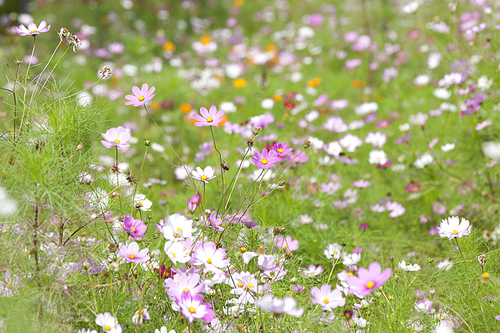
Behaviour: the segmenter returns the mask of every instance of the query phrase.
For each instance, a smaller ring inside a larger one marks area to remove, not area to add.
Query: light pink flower
[[[392,269],[388,268],[382,272],[380,264],[374,262],[370,264],[368,269],[362,267],[358,269],[358,276],[349,276],[346,282],[350,287],[349,291],[361,298],[368,296],[373,290],[377,289],[381,286],[390,278]]]
[[[51,25],[47,25],[45,20],[43,20],[38,27],[35,23],[30,23],[27,28],[22,24],[18,27],[17,28],[17,32],[19,36],[26,36],[28,35],[33,36],[37,36],[38,34],[48,32],[50,29]]]
[[[311,299],[311,303],[321,305],[323,310],[328,311],[332,311],[332,309],[339,307],[344,305],[346,301],[342,296],[341,291],[337,289],[331,290],[331,285],[322,285],[321,288],[315,287],[311,290],[311,295],[314,297]]]
[[[126,95],[125,98],[129,101],[124,104],[127,105],[132,105],[136,107],[141,106],[145,104],[149,101],[153,99],[155,95],[154,93],[155,89],[153,85],[150,89],[147,83],[144,83],[140,89],[136,86],[132,87],[132,91],[134,95]]]
[[[226,268],[229,264],[230,259],[225,259],[226,255],[226,251],[223,249],[217,249],[215,242],[208,242],[204,243],[198,242],[194,249],[194,253],[192,256],[191,261],[194,266],[204,266],[207,270],[212,272],[217,273],[221,272],[221,268]]]
[[[130,262],[139,263],[148,261],[150,258],[148,254],[148,248],[147,248],[140,250],[139,246],[136,242],[132,242],[127,246],[123,244],[121,245],[119,250],[118,255],[124,258],[125,258],[126,262]]]
[[[450,241],[451,239],[456,237],[460,238],[467,235],[471,234],[471,227],[469,221],[463,218],[460,221],[459,217],[455,216],[456,217],[448,217],[447,219],[443,219],[441,223],[437,228],[440,237],[448,237]]]
[[[210,166],[208,166],[203,170],[199,167],[196,168],[196,171],[191,171],[193,178],[200,180],[208,184],[208,180],[214,179],[216,177],[214,169]]]
[[[218,126],[225,119],[223,110],[217,111],[217,107],[215,105],[211,105],[209,112],[205,107],[201,107],[200,110],[201,116],[197,114],[193,114],[193,118],[197,121],[193,124],[198,127],[211,126]]]
[[[105,140],[101,140],[101,143],[107,148],[111,148],[115,146],[119,149],[127,148],[131,145],[128,143],[131,137],[129,130],[121,126],[117,127],[108,129],[106,132],[101,134]]]

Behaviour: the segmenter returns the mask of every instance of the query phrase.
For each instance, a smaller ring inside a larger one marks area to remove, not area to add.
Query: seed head
[[[484,265],[486,261],[486,255],[484,254],[482,254],[477,257],[477,258],[481,267],[484,267]]]
[[[62,42],[63,39],[68,39],[71,35],[71,34],[66,28],[62,27],[61,27],[60,32],[59,30],[58,34]]]

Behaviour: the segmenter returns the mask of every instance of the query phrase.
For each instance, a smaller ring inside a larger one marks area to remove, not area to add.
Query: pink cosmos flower
[[[148,254],[149,249],[147,248],[141,250],[140,251],[139,246],[136,242],[132,242],[127,246],[123,244],[121,245],[119,250],[118,255],[124,258],[125,258],[126,262],[130,262],[139,263],[148,261],[150,258]]]
[[[192,256],[191,261],[194,266],[199,266],[203,265],[207,270],[212,272],[217,273],[221,272],[221,268],[226,268],[229,264],[230,259],[225,259],[226,255],[226,251],[223,249],[217,249],[215,242],[208,242],[204,243],[198,242],[194,249],[194,253]]]
[[[211,126],[219,126],[219,122],[220,124],[225,119],[224,115],[224,111],[221,110],[217,112],[217,108],[215,105],[211,105],[209,112],[205,107],[201,107],[200,110],[201,116],[197,114],[193,114],[193,118],[198,121],[193,124],[198,127]]]
[[[154,90],[155,92],[155,88],[153,85],[150,89],[147,83],[144,83],[140,89],[136,86],[132,87],[132,91],[134,95],[126,95],[125,98],[129,101],[124,104],[127,105],[132,105],[136,107],[144,105],[155,97]]]
[[[26,36],[28,35],[33,36],[37,36],[38,34],[48,32],[50,29],[51,25],[47,25],[45,20],[43,20],[38,27],[35,23],[30,23],[27,28],[22,24],[18,27],[17,28],[17,32],[19,36]]]
[[[259,168],[266,169],[273,167],[275,163],[279,162],[278,153],[274,150],[270,150],[269,152],[266,148],[262,150],[262,155],[257,149],[253,152],[255,156],[251,158],[251,160],[255,165],[255,166]]]
[[[331,290],[331,285],[322,285],[321,289],[317,287],[312,288],[311,293],[313,297],[311,300],[311,303],[321,305],[323,310],[328,311],[332,311],[332,309],[339,307],[344,305],[346,301],[342,296],[341,291],[337,289]]]
[[[353,182],[353,186],[357,188],[366,188],[370,186],[371,186],[371,184],[370,182],[366,180],[361,179]]]
[[[345,66],[349,69],[353,69],[361,65],[362,62],[361,59],[350,59],[345,61]]]
[[[101,133],[102,137],[106,140],[101,140],[101,143],[107,148],[111,148],[115,146],[119,149],[127,148],[131,145],[128,143],[131,137],[129,130],[124,127],[120,126],[119,127],[113,128],[108,129],[105,134]]]
[[[469,221],[463,218],[459,221],[459,217],[455,216],[456,217],[448,217],[447,219],[443,219],[441,223],[437,228],[440,237],[448,237],[450,241],[451,239],[456,237],[460,238],[467,235],[471,234],[471,227]]]
[[[188,274],[180,272],[180,273],[173,275],[173,277],[165,280],[164,285],[166,292],[170,297],[175,298],[181,297],[183,292],[189,292],[193,296],[205,290],[205,282],[200,283],[200,274]]]
[[[147,228],[147,226],[141,220],[135,219],[129,214],[130,215],[125,216],[124,221],[123,219],[124,224],[123,228],[128,234],[129,232],[130,237],[136,240],[138,240],[141,238],[145,237],[145,232]]]
[[[201,319],[207,323],[209,323],[215,318],[215,314],[210,303],[203,303],[203,296],[198,294],[193,296],[189,291],[183,291],[180,297],[176,298],[176,301],[180,308],[181,314],[191,323],[196,319]]]
[[[316,266],[314,265],[309,265],[309,267],[307,269],[303,268],[303,275],[306,277],[313,277],[319,275],[323,273],[323,269],[321,265]]]
[[[368,269],[361,267],[358,270],[358,276],[349,276],[346,282],[350,287],[349,291],[355,295],[361,298],[368,296],[373,290],[377,289],[381,286],[390,278],[391,274],[391,269],[389,268],[385,269],[382,273],[380,264],[374,262],[370,264]]]
[[[482,122],[477,124],[475,128],[476,131],[479,131],[487,127],[492,125],[492,121],[490,120],[486,120]]]
[[[208,184],[208,180],[214,179],[216,177],[214,169],[210,166],[208,166],[203,170],[199,167],[196,168],[196,171],[191,171],[193,178],[200,180]]]
[[[294,251],[298,249],[299,247],[299,241],[297,240],[292,240],[291,235],[290,237],[289,235],[285,237],[281,236],[277,236],[275,239],[276,245],[279,249],[289,251]]]

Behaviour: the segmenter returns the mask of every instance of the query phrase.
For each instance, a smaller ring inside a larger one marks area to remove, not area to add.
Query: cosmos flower
[[[145,104],[149,101],[153,99],[155,95],[154,93],[155,89],[153,85],[150,89],[147,83],[144,83],[140,89],[136,86],[135,85],[132,89],[133,95],[126,95],[125,98],[129,101],[124,104],[127,105],[132,105],[136,107],[141,106]]]
[[[42,33],[48,32],[50,29],[51,25],[47,25],[45,20],[42,20],[39,26],[38,26],[34,23],[30,23],[27,28],[22,24],[18,27],[17,28],[17,32],[19,36],[28,36],[28,35],[32,36],[36,36]]]
[[[471,231],[471,227],[469,221],[463,218],[460,221],[459,217],[455,216],[456,217],[449,217],[442,220],[441,224],[437,228],[440,237],[448,237],[450,241],[454,237],[460,238],[464,236],[469,235]]]
[[[200,127],[209,126],[213,126],[217,127],[222,122],[225,120],[224,113],[222,110],[218,111],[216,106],[212,105],[208,111],[205,107],[201,107],[200,110],[201,116],[198,114],[193,114],[193,117],[197,122],[194,123],[195,126]]]
[[[148,254],[149,249],[147,248],[140,250],[139,246],[136,242],[132,242],[127,246],[123,244],[121,245],[119,250],[118,255],[124,258],[125,258],[126,262],[130,262],[139,263],[144,262],[149,260],[150,258]]]
[[[145,237],[145,232],[147,228],[147,226],[141,220],[137,219],[134,219],[130,214],[126,216],[125,217],[123,221],[124,223],[123,229],[128,233],[129,233],[130,237],[136,240],[138,240],[141,238]]]
[[[218,249],[214,242],[209,242],[203,243],[199,242],[195,246],[191,261],[194,266],[204,266],[206,270],[216,273],[220,272],[220,269],[229,266],[229,259],[225,259],[226,253],[224,249]]]
[[[303,308],[297,309],[297,302],[291,297],[286,297],[283,299],[278,299],[273,297],[272,294],[266,294],[255,302],[262,310],[270,312],[277,314],[284,314],[289,315],[295,317],[299,317],[303,314],[304,310]]]
[[[107,129],[106,133],[101,133],[102,137],[106,140],[101,140],[101,143],[107,148],[111,148],[115,146],[119,149],[127,148],[131,145],[127,143],[131,140],[130,131],[124,127],[120,126],[119,127]]]
[[[313,297],[311,300],[311,303],[321,305],[322,309],[326,311],[332,311],[332,309],[339,307],[344,305],[346,301],[342,296],[341,291],[337,289],[331,290],[331,285],[322,285],[321,289],[317,287],[312,288],[311,293]]]
[[[349,276],[346,282],[350,287],[350,291],[357,296],[361,298],[368,296],[373,290],[377,289],[390,278],[392,269],[388,268],[382,272],[380,264],[374,262],[370,264],[368,269],[362,267],[358,269],[358,276]]]
[[[193,295],[188,291],[184,291],[181,296],[175,299],[180,309],[181,314],[191,323],[196,319],[201,319],[207,323],[209,323],[215,318],[215,314],[210,303],[203,303],[203,296],[199,294]]]
[[[120,325],[118,324],[118,320],[108,312],[104,312],[106,313],[101,313],[96,316],[96,320],[95,321],[97,325],[101,326],[104,331],[110,333],[121,333],[122,329]]]
[[[214,169],[210,166],[208,166],[203,170],[199,167],[197,167],[196,170],[191,172],[193,177],[194,178],[202,181],[208,184],[208,180],[214,179],[216,177]]]
[[[253,151],[255,156],[251,158],[251,160],[257,168],[266,169],[273,167],[275,163],[279,162],[278,153],[274,150],[267,151],[269,150],[263,148],[262,153],[262,154],[257,150]]]
[[[405,263],[407,262],[404,260],[402,260],[398,265],[398,267],[404,271],[418,271],[421,269],[420,265],[416,264]]]

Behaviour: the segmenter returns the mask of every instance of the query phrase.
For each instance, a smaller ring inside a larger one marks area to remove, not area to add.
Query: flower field
[[[144,0],[72,0],[0,1],[0,59],[3,66],[0,91],[0,332],[150,332],[154,333],[223,332],[478,332],[500,332],[500,130],[500,3],[496,0],[356,0],[352,1],[296,0],[198,0],[170,1]]]

